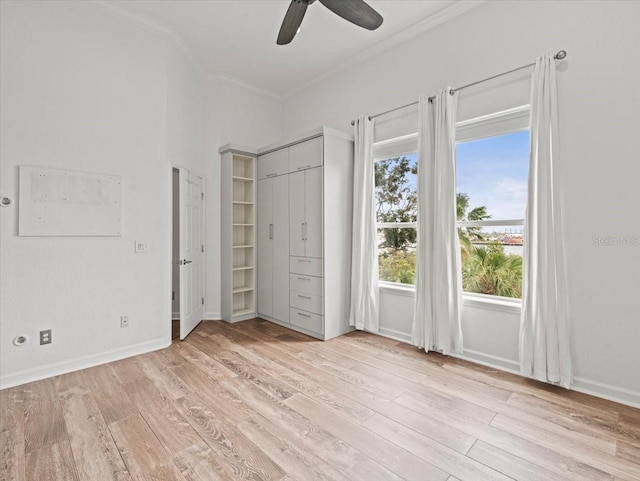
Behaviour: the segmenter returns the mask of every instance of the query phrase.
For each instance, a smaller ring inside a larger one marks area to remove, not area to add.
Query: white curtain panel
[[[527,214],[526,212],[523,269],[523,302],[520,332],[520,356],[521,372],[542,381],[556,383],[568,388],[572,381],[572,370],[564,259],[563,228],[558,182],[560,161],[558,155],[558,107],[555,60],[552,56],[546,55],[536,59],[532,80],[531,101],[531,143]]]
[[[374,121],[365,116],[356,120],[354,126],[355,145],[354,160],[352,252],[351,283],[351,299],[349,323],[357,329],[378,332],[379,321],[378,264],[375,206],[374,193],[375,185],[373,147],[373,139]]]
[[[413,344],[428,351],[437,350],[445,354],[462,352],[461,309],[462,302],[461,255],[456,223],[455,133],[457,94],[451,95],[449,87],[440,91],[430,103],[426,95],[419,98],[419,153],[418,176],[418,236],[416,286],[416,295],[412,334]]]

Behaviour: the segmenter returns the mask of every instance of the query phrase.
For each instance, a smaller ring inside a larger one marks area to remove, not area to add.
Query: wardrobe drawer
[[[289,285],[291,290],[303,293],[314,294],[312,295],[322,296],[323,294],[322,284],[323,278],[297,274],[290,274],[290,283]]]
[[[323,260],[320,258],[298,257],[292,256],[290,258],[290,273],[309,275],[319,277],[323,277]]]
[[[299,292],[291,290],[290,293],[290,307],[322,315],[323,313],[323,297],[311,294]]]
[[[323,316],[292,308],[290,310],[290,324],[319,334],[324,334]]]
[[[289,152],[288,148],[277,150],[268,154],[260,155],[257,161],[257,174],[259,180],[288,173]]]

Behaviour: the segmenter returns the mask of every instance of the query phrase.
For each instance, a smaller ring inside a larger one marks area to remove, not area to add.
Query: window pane
[[[379,277],[379,279],[383,281],[407,284],[415,284],[416,248],[416,244],[417,232],[415,228],[386,228],[378,230]]]
[[[524,219],[526,210],[529,157],[529,130],[472,141],[458,143],[456,149],[456,174],[458,201],[458,220],[480,220],[484,218],[499,219]]]
[[[529,155],[529,130],[471,141],[458,143],[456,148],[457,216],[459,221],[506,220],[524,219],[526,210]],[[522,274],[523,226],[486,226],[482,227],[462,227],[458,229],[462,253],[462,278],[464,291],[516,298],[521,298],[522,288]]]
[[[375,189],[377,222],[415,222],[417,218],[417,153],[375,162]]]

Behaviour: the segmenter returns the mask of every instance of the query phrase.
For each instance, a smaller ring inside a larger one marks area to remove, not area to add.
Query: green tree
[[[417,188],[414,182],[410,182],[409,174],[417,175],[417,162],[403,156],[381,161],[375,163],[375,179],[376,213],[377,222],[385,223],[398,222],[415,222],[417,218]],[[415,229],[399,228],[384,229],[384,241],[378,246],[387,253],[391,251],[404,251],[415,245],[417,234]]]
[[[491,218],[487,211],[486,206],[479,206],[469,210],[470,199],[468,194],[459,192],[456,196],[457,221],[476,221],[485,220]],[[480,227],[459,227],[458,231],[462,252],[463,259],[469,256],[474,248],[472,243],[479,240],[481,241],[485,240]]]
[[[515,298],[521,298],[522,292],[522,257],[517,255],[505,254],[503,245],[494,242],[485,246],[473,247],[469,254],[462,264],[462,275],[463,291]]]

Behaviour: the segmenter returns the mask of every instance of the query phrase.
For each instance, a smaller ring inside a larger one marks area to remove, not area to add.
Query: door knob
[[[179,261],[179,265],[185,265],[189,263],[190,263],[194,262],[189,260],[184,259]]]

